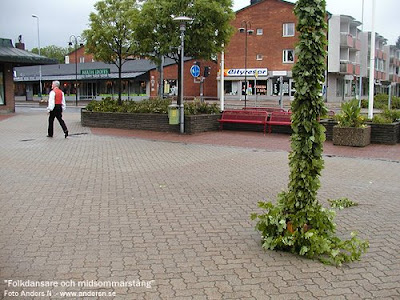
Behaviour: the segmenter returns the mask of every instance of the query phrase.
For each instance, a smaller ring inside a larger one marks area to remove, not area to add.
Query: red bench
[[[267,123],[269,127],[269,133],[271,133],[272,129],[272,125],[278,125],[291,126],[291,112],[283,112],[275,111],[277,112],[272,112],[268,121],[267,122]]]
[[[253,124],[257,124],[264,125],[264,135],[266,132],[266,127],[268,116],[268,112],[264,111],[252,110],[225,110],[222,115],[221,119],[217,120],[220,122],[220,129],[222,130],[224,122],[225,123],[234,123]]]
[[[270,113],[273,112],[277,111],[282,112],[286,111],[285,110],[281,108],[277,107],[245,107],[247,108],[243,108],[243,110],[255,110],[266,111]]]

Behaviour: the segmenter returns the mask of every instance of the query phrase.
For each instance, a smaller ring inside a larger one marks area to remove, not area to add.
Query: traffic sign
[[[193,65],[190,70],[191,75],[196,78],[197,77],[201,76],[200,75],[200,67],[197,65]]]

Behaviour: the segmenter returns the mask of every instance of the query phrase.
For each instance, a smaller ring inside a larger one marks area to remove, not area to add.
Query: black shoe
[[[47,137],[52,138],[54,136],[47,135]]]
[[[65,138],[69,137],[68,136],[68,131],[63,132],[65,133]]]

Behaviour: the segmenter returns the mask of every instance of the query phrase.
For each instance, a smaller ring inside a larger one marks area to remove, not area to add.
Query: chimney
[[[25,44],[23,43],[18,43],[20,42],[16,43],[15,42],[15,47],[22,50],[25,50]]]
[[[22,35],[19,35],[18,37],[18,41],[19,42],[15,43],[15,47],[18,49],[23,50],[25,50],[25,45],[22,41]]]

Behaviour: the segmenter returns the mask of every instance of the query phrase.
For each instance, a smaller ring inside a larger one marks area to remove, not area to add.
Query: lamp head
[[[189,22],[193,21],[193,19],[189,17],[185,16],[180,16],[176,17],[172,15],[170,16],[172,17],[174,21],[180,22],[182,23]]]

